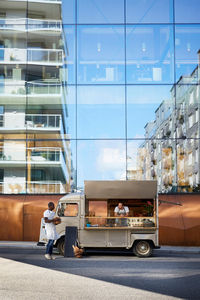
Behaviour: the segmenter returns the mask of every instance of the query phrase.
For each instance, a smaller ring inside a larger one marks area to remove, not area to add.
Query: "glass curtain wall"
[[[157,179],[159,192],[200,192],[200,146],[199,127],[200,91],[199,82],[200,33],[199,0],[72,0],[12,0],[4,1],[0,2],[0,140],[0,193],[65,193],[71,190],[84,188],[84,180],[110,180]]]

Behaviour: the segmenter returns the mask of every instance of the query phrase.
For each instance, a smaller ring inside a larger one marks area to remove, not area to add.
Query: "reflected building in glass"
[[[200,32],[199,1],[195,0],[62,0],[8,0],[0,2],[0,133],[1,137],[0,164],[0,183],[1,193],[46,193],[53,194],[65,193],[74,189],[82,189],[86,180],[157,179],[160,192],[191,192],[200,191],[199,164],[200,159],[199,142],[199,64]]]

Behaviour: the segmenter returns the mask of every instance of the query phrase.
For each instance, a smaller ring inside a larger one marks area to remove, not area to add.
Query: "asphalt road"
[[[36,249],[16,247],[2,247],[0,250],[0,257],[32,265],[76,275],[99,280],[107,282],[114,283],[124,286],[161,294],[169,297],[176,297],[180,299],[200,299],[200,254],[180,253],[172,253],[160,250],[155,250],[153,257],[144,259],[138,258],[132,255],[116,254],[99,254],[91,253],[81,259],[71,258],[65,258],[55,253],[56,260],[52,261],[45,260],[44,255],[44,249]]]

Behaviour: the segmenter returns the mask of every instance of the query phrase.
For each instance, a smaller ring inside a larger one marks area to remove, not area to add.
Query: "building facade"
[[[200,18],[198,13],[200,6],[199,0],[10,0],[1,0],[0,5],[0,184],[0,193],[5,194],[62,194],[75,189],[82,189],[84,180],[157,179],[159,192],[192,192],[199,191],[200,178],[199,173],[200,162],[199,139],[199,59],[200,39]]]

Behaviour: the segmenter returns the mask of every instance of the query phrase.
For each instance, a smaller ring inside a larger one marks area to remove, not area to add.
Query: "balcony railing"
[[[44,20],[27,18],[23,18],[11,19],[7,18],[5,19],[0,19],[0,29],[23,31],[27,31],[44,30],[53,30],[60,31],[62,28],[62,22],[59,20]]]
[[[62,0],[6,0],[9,2],[32,2],[47,3],[52,3],[61,4],[62,2]]]
[[[31,96],[36,96],[45,95],[45,94],[50,96],[53,95],[61,96],[64,95],[65,91],[62,87],[62,85],[54,80],[53,81],[53,82],[42,81],[28,82],[27,85],[27,89],[26,89],[24,81],[19,81],[19,84],[15,81],[9,79],[5,79],[0,82],[0,96],[4,96],[7,95],[16,97],[17,96],[24,96],[27,94]]]
[[[29,82],[27,86],[27,94],[31,95],[34,94],[61,94],[62,90],[62,87],[60,83],[53,83],[35,82]]]
[[[17,129],[16,130],[22,129],[33,130],[31,129],[42,130],[61,130],[62,121],[61,116],[62,115],[37,114],[31,115],[33,114],[27,114],[17,113],[15,114],[6,116],[5,114],[0,114],[0,129],[9,130]],[[15,120],[11,123],[10,121],[13,116]]]
[[[34,115],[28,114],[25,116],[25,120],[27,129],[37,128],[38,129],[46,128],[48,129],[52,128],[55,129],[59,129],[61,126],[61,115],[52,115],[36,114]]]
[[[59,49],[32,49],[6,48],[1,48],[0,51],[0,62],[9,63],[21,63],[25,64],[26,63],[39,64],[46,63],[44,64],[49,64],[53,63],[60,64],[63,62],[63,50]]]
[[[66,189],[66,185],[59,181],[21,181],[13,178],[13,182],[0,182],[0,192],[4,194],[23,194],[27,193],[34,194],[56,194],[56,193],[60,194],[64,194],[67,192]]]
[[[30,162],[38,163],[54,162],[58,162],[62,163],[65,162],[63,153],[62,152],[61,148],[49,147],[40,147],[28,148],[26,149],[25,147],[17,149],[9,148],[4,149],[3,147],[0,147],[0,165],[2,161],[7,162],[11,162],[11,163],[15,162],[32,163]]]
[[[27,148],[27,161],[41,162],[43,161],[48,162],[46,161],[53,162],[60,162],[63,155],[63,154],[60,148],[46,147],[39,147],[41,148],[36,147],[34,148]]]

